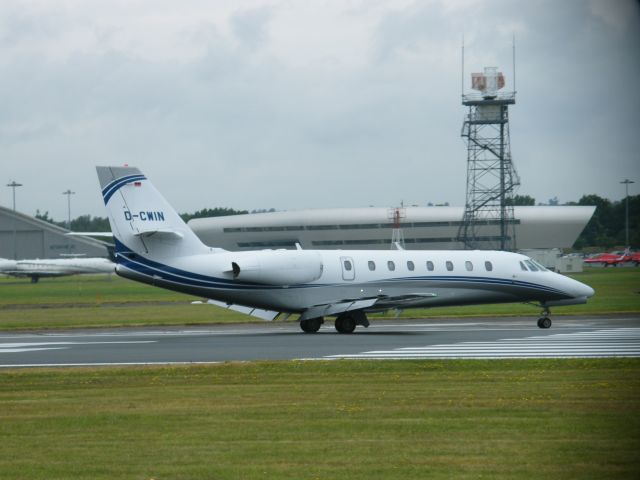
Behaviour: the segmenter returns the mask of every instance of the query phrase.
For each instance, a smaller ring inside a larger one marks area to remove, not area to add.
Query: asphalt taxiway
[[[183,328],[122,329],[57,332],[0,333],[0,367],[132,365],[210,363],[233,361],[314,359],[422,359],[447,358],[640,357],[640,315],[601,317],[555,317],[552,329],[539,329],[532,318],[498,318],[374,321],[368,329],[359,327],[354,334],[338,334],[329,320],[317,334],[302,334],[297,323],[272,323]]]

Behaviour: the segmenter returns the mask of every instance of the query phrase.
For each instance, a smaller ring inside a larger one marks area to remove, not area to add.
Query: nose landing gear
[[[537,324],[538,327],[543,329],[547,329],[551,327],[552,323],[551,319],[549,318],[550,312],[548,308],[544,307],[543,311],[542,312],[542,317],[538,319]]]

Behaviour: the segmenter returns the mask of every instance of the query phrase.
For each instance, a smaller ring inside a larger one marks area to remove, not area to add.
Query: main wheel
[[[538,320],[538,325],[540,328],[547,329],[551,327],[552,323],[551,319],[547,317],[543,317]]]
[[[308,333],[316,333],[320,328],[323,322],[323,317],[319,317],[300,321],[300,326],[303,332]]]
[[[346,333],[348,334],[353,333],[356,327],[356,320],[353,316],[349,315],[341,315],[336,318],[335,325],[336,330],[340,333]]]

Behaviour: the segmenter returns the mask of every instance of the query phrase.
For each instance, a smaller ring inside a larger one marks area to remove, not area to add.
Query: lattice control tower
[[[468,249],[479,249],[516,250],[516,245],[513,200],[514,191],[520,182],[512,162],[509,135],[509,105],[515,104],[515,92],[499,92],[505,85],[504,75],[494,67],[486,67],[483,73],[472,73],[472,89],[478,91],[470,94],[463,94],[461,103],[469,108],[463,124],[461,135],[467,142],[467,178],[465,211],[458,233],[458,239]]]

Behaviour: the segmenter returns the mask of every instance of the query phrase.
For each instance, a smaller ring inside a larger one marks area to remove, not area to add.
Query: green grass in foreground
[[[76,276],[53,279],[43,279],[39,284],[31,285],[29,281],[10,278],[0,278],[0,330],[23,329],[165,325],[185,325],[252,322],[255,318],[207,305],[194,306],[189,303],[196,298],[123,279],[115,276]],[[620,268],[614,269],[592,268],[571,276],[590,285],[596,290],[596,295],[585,305],[553,308],[553,315],[580,314],[640,313],[640,268]],[[402,313],[402,318],[519,315],[538,317],[538,309],[529,305],[517,304],[474,306],[408,310]],[[381,314],[373,315],[373,319],[394,316],[391,312],[385,315]]]
[[[463,361],[279,362],[182,367],[107,369],[17,370],[0,372],[0,469],[2,479],[187,479],[270,478],[313,479],[454,478],[458,479],[497,478],[522,479],[639,478],[640,469],[640,359],[575,360]]]

